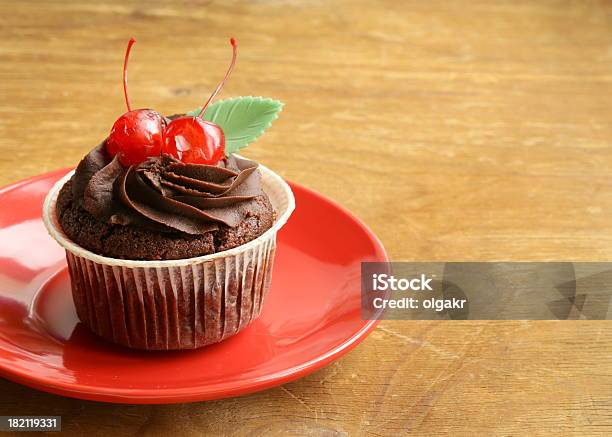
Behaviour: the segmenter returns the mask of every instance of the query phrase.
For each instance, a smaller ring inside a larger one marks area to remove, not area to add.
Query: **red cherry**
[[[161,155],[165,122],[163,117],[155,111],[150,109],[131,110],[127,89],[127,67],[130,51],[136,39],[131,38],[126,49],[123,68],[123,84],[125,101],[128,111],[115,121],[106,143],[106,149],[109,155],[113,157],[118,154],[120,162],[125,166],[135,165],[145,161],[148,157]]]
[[[220,91],[234,67],[237,54],[237,43],[233,37],[229,40],[233,50],[232,60],[224,77],[196,117],[182,117],[173,120],[167,125],[164,136],[164,152],[169,154],[186,163],[205,164],[214,165],[225,156],[225,139],[223,131],[220,126],[201,118],[209,104]]]
[[[110,134],[106,142],[106,150],[112,158],[118,153],[120,162],[125,166],[136,165],[144,161],[149,157],[161,155],[163,140],[163,132],[165,125],[163,118],[156,111],[149,109],[140,109],[127,112],[115,121]]]
[[[222,129],[217,125],[211,122],[205,121],[198,117],[182,117],[172,121],[167,127],[165,133],[165,145],[164,152],[171,155],[185,163],[202,164],[207,164],[211,165],[215,164],[224,157],[225,151],[225,138]]]

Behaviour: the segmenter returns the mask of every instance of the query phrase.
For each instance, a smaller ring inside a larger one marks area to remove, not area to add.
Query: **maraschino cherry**
[[[132,46],[136,42],[133,37],[128,43],[125,55],[123,69],[123,84],[125,101],[128,111],[115,121],[106,143],[106,149],[111,158],[118,154],[121,165],[128,166],[135,165],[144,161],[149,157],[160,155],[163,143],[163,133],[165,126],[165,122],[162,116],[154,110],[148,109],[132,110],[127,92],[127,65]]]
[[[206,102],[197,116],[185,116],[172,120],[167,126],[165,132],[165,141],[163,151],[186,163],[214,165],[225,156],[225,137],[221,127],[211,122],[201,119],[208,105],[220,91],[234,67],[237,54],[237,44],[234,38],[230,38],[233,51],[231,63],[223,79]]]

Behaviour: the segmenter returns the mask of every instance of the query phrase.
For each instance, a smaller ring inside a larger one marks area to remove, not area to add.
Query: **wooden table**
[[[60,167],[72,166],[107,133],[114,120],[124,111],[120,79],[123,50],[130,35],[139,39],[130,65],[132,103],[170,113],[201,105],[225,69],[230,53],[226,37],[233,34],[242,45],[238,66],[222,95],[270,95],[286,102],[285,112],[272,130],[246,152],[290,179],[326,194],[355,212],[379,235],[393,260],[612,260],[612,4],[601,1],[584,2],[304,1],[207,1],[82,3],[66,1],[0,2],[0,185]],[[195,435],[200,433],[350,435],[434,434],[610,434],[612,423],[612,325],[608,322],[399,322],[383,322],[362,345],[329,367],[297,382],[246,397],[212,402],[163,406],[124,406],[81,401],[45,394],[5,381],[0,381],[0,414],[62,414],[64,430],[83,435],[134,434]]]

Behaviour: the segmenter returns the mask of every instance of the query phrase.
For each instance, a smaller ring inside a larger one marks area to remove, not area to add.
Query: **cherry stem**
[[[202,118],[208,105],[216,96],[220,91],[223,86],[231,73],[235,65],[237,54],[237,43],[234,38],[230,38],[230,44],[232,45],[233,51],[232,59],[229,67],[222,81],[220,82],[215,90],[208,99],[197,116],[197,117]]]
[[[131,106],[129,100],[127,87],[128,83],[128,73],[127,69],[128,61],[132,46],[133,46],[136,41],[134,38],[131,38],[128,43],[124,59],[123,70],[123,83],[124,95],[126,104],[128,111],[131,111]]]

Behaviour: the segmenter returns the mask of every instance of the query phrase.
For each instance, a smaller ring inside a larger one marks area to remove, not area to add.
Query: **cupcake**
[[[230,39],[233,49],[232,61],[224,78],[202,108],[185,114],[165,117],[150,109],[132,110],[127,93],[127,62],[135,40],[131,39],[126,50],[123,73],[124,94],[128,111],[115,122],[109,136],[85,156],[76,168],[53,187],[45,200],[43,217],[50,234],[65,248],[75,307],[81,322],[100,337],[125,346],[148,350],[192,349],[218,342],[239,332],[259,315],[270,286],[277,232],[288,219],[295,206],[290,187],[272,171],[235,153],[262,134],[282,109],[282,103],[262,97],[238,97],[211,103],[229,76],[236,61],[237,47],[235,39]]]

